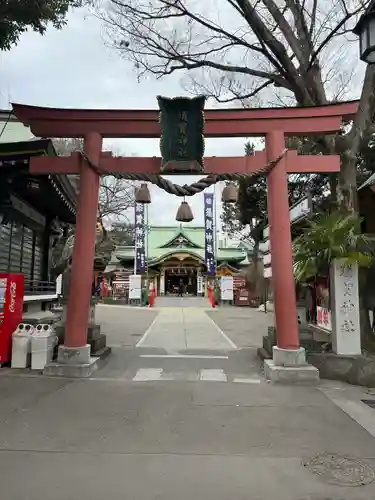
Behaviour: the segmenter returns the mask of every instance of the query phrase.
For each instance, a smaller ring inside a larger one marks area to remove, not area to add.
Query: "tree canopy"
[[[54,27],[60,28],[65,24],[67,13],[70,7],[81,7],[85,2],[85,0],[2,0],[0,3],[0,50],[8,50],[18,42],[20,36],[29,29],[44,34],[50,22]]]

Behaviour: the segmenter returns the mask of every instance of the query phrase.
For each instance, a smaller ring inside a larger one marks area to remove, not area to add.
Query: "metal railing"
[[[54,281],[27,280],[25,279],[24,286],[24,295],[49,295],[56,294],[56,282]]]

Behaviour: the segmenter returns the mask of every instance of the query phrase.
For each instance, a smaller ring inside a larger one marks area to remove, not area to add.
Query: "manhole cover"
[[[143,335],[140,333],[135,333],[130,335],[133,337],[139,337]]]
[[[360,400],[364,403],[370,407],[374,409],[375,409],[375,400]]]
[[[335,454],[325,453],[323,454],[318,454],[303,462],[303,465],[312,473],[316,475],[329,484],[345,486],[361,486],[371,483],[375,477],[374,471],[370,465],[364,462],[354,458],[342,456]]]

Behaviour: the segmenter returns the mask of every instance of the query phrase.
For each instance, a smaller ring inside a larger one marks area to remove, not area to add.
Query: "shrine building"
[[[52,141],[46,138],[36,138],[10,111],[0,111],[0,273],[19,273],[24,275],[24,296],[23,301],[24,319],[30,321],[34,318],[39,319],[46,316],[45,311],[58,297],[59,292],[53,268],[52,251],[65,226],[69,224],[74,225],[76,217],[77,191],[76,186],[68,175],[61,174],[46,176],[31,175],[29,171],[30,159],[37,156],[57,156]]]
[[[179,281],[183,280],[185,287],[185,292],[189,295],[204,295],[208,282],[212,282],[214,276],[208,275],[205,260],[205,232],[203,226],[181,225],[174,226],[150,226],[146,241],[146,252],[147,270],[143,278],[154,284],[157,295],[172,295],[177,293]],[[227,240],[219,238],[217,243],[216,262],[216,276],[233,275],[235,284],[244,281],[241,271],[249,265],[248,252],[246,248],[228,244]],[[128,288],[130,275],[134,273],[134,261],[135,251],[134,246],[117,246],[112,254],[111,259],[105,270],[104,274],[111,281],[114,292],[118,293]]]

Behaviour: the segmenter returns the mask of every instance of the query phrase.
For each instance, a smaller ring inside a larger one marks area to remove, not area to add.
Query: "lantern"
[[[353,32],[355,34],[359,37],[360,45],[360,59],[365,62],[369,64],[375,63],[375,0],[373,0],[368,6],[366,10],[359,20],[356,26],[354,27]]]
[[[222,202],[227,203],[236,203],[238,199],[238,190],[236,186],[233,182],[229,182],[224,188],[222,192]]]
[[[191,222],[194,218],[192,211],[189,205],[186,201],[183,201],[178,209],[176,216],[176,220],[180,222]]]
[[[136,188],[135,197],[135,199],[136,203],[140,203],[147,204],[151,203],[151,198],[150,193],[148,187],[146,183],[144,183],[138,188]]]

